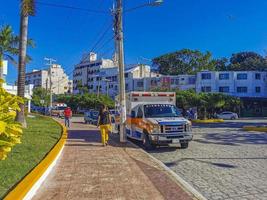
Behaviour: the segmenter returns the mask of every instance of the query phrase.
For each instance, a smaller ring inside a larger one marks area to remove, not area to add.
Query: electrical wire
[[[87,9],[85,8],[77,7],[61,4],[49,3],[40,1],[36,1],[36,3],[42,5],[51,7],[62,8],[76,10],[87,12],[93,13],[104,14],[109,14],[109,12],[108,11],[100,10]]]

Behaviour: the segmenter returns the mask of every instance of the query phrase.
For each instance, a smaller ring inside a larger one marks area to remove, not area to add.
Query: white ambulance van
[[[176,96],[174,92],[131,92],[126,94],[126,112],[127,116],[126,125],[126,129],[127,137],[137,140],[142,141],[145,148],[147,149],[151,149],[157,146],[180,143],[181,148],[187,148],[189,143],[193,138],[191,122],[186,119],[182,117],[181,112],[177,109],[176,104]],[[116,107],[119,112],[118,97],[116,100]],[[116,120],[116,125],[119,130],[119,120]]]

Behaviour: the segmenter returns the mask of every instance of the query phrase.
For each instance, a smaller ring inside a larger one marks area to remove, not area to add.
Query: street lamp
[[[152,1],[150,0],[146,3],[141,5],[131,8],[125,10],[125,12],[129,12],[134,10],[148,6],[159,6],[160,5],[165,1],[161,0],[156,0]]]
[[[114,21],[114,31],[115,35],[114,37],[116,41],[115,44],[116,44],[116,48],[115,48],[118,52],[118,58],[119,78],[119,85],[120,91],[119,95],[120,107],[120,142],[126,142],[126,132],[125,128],[126,116],[126,99],[125,90],[124,63],[124,55],[123,34],[123,30],[122,15],[123,13],[122,8],[123,8],[122,4],[122,0],[116,0],[116,7],[114,11],[113,9]],[[163,0],[152,0],[154,1],[150,1],[147,3],[124,11],[127,12],[141,8],[147,6],[157,6],[163,3]]]

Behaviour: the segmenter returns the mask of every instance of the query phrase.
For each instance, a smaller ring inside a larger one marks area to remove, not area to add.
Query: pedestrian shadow
[[[68,136],[67,143],[64,145],[67,146],[85,146],[83,147],[89,146],[102,147],[101,140],[101,136],[99,130],[68,130]],[[138,148],[130,143],[120,143],[118,134],[111,133],[110,135],[109,133],[109,138],[108,145],[114,147],[121,147],[134,148]]]

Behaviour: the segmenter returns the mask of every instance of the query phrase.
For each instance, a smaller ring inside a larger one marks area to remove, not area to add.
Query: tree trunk
[[[204,107],[204,120],[206,120],[207,119],[206,114],[207,114],[206,107]]]
[[[27,44],[28,24],[28,15],[23,14],[22,10],[21,12],[20,23],[20,32],[19,51],[19,57],[18,76],[18,86],[17,95],[23,98],[24,98],[25,94],[25,78],[26,58]],[[25,104],[20,104],[19,106],[21,110],[18,113],[17,111],[16,121],[20,123],[25,127],[27,126],[25,118],[24,110],[25,108]]]

